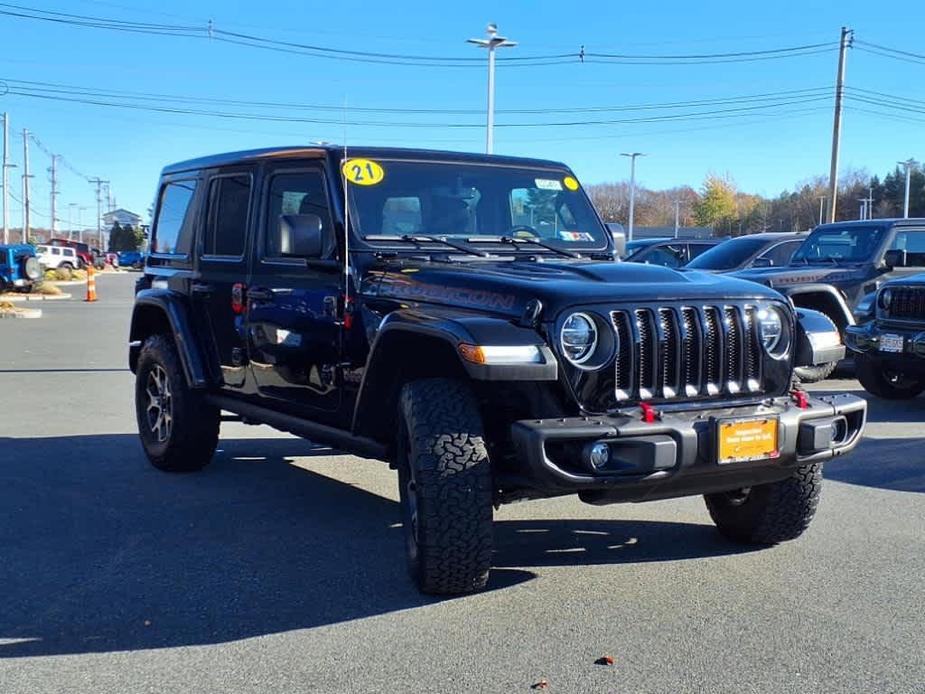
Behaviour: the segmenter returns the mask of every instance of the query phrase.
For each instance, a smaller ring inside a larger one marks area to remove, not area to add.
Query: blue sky
[[[842,24],[853,27],[859,40],[924,53],[925,4],[893,2],[886,12],[868,2],[813,3],[564,2],[335,2],[143,2],[91,0],[48,2],[19,0],[19,5],[134,21],[205,27],[212,18],[215,28],[350,50],[479,58],[485,53],[463,41],[482,34],[489,20],[520,45],[501,54],[506,57],[591,51],[657,55],[751,51],[836,41]],[[689,65],[564,64],[498,68],[496,152],[560,159],[571,164],[584,184],[627,178],[627,162],[617,155],[629,149],[649,154],[638,165],[638,181],[647,186],[699,185],[706,173],[729,173],[743,190],[772,195],[808,177],[827,173],[831,133],[831,91],[820,92],[824,100],[787,104],[768,110],[669,122],[523,128],[502,127],[509,123],[626,118],[698,111],[690,108],[612,113],[504,114],[503,110],[658,104],[832,87],[837,54],[827,52],[780,60]],[[278,53],[202,39],[125,33],[0,16],[0,79],[55,83],[115,91],[335,106],[393,108],[484,109],[485,65],[457,68],[368,64]],[[159,170],[165,163],[206,153],[279,144],[344,140],[344,125],[247,121],[119,109],[5,94],[0,107],[11,115],[13,162],[21,163],[21,129],[25,126],[81,173],[110,179],[119,205],[143,214],[150,203]],[[923,155],[922,103],[891,118],[848,108],[844,123],[842,165],[882,173],[900,159]],[[848,85],[925,101],[925,63],[895,60],[854,49],[848,54]],[[348,125],[347,142],[483,150],[483,128]],[[66,168],[61,172],[58,216],[66,220],[69,202],[85,207],[82,220],[88,225],[96,210],[92,188]],[[35,146],[31,151],[36,222],[44,226],[49,205],[48,156]],[[483,124],[483,115],[351,114],[349,118],[370,121]],[[261,114],[341,119],[339,111],[319,112],[278,108],[259,108]],[[199,105],[199,109],[256,112],[252,107]],[[21,169],[13,169],[11,191],[19,198]],[[13,202],[12,222],[20,223],[19,205]],[[886,111],[878,106],[857,103],[858,108]]]

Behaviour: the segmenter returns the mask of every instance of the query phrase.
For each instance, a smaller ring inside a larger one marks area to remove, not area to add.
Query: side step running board
[[[327,445],[362,457],[386,460],[387,447],[369,438],[356,436],[342,430],[309,421],[273,410],[225,396],[217,395],[209,395],[208,401],[225,411],[233,413],[245,419],[266,424],[274,428],[294,434],[320,444]]]

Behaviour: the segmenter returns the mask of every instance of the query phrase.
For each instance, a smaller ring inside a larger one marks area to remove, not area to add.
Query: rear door
[[[245,252],[250,224],[255,170],[251,167],[241,167],[211,174],[206,180],[206,208],[197,242],[198,276],[191,285],[193,300],[204,325],[208,326],[207,332],[214,363],[219,363],[223,385],[229,388],[242,388],[245,382],[246,362],[242,293],[247,274]]]
[[[311,414],[336,411],[343,395],[336,376],[341,356],[341,325],[338,317],[343,288],[343,269],[339,261],[326,174],[320,159],[316,165],[272,166],[265,173],[261,196],[260,229],[255,256],[247,290],[247,337],[251,371],[260,393],[269,406],[302,408]],[[320,257],[308,258],[290,253],[284,240],[282,216],[316,214],[322,219],[322,231],[326,240]]]

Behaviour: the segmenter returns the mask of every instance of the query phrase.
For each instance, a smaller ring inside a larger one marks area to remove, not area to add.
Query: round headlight
[[[888,310],[890,306],[892,298],[892,290],[888,288],[880,292],[879,298],[879,303],[881,308]]]
[[[562,351],[568,360],[575,364],[582,364],[590,358],[594,351],[597,341],[597,330],[594,320],[585,313],[573,313],[563,323],[560,335],[560,343]]]
[[[764,348],[767,352],[772,353],[777,349],[780,344],[784,331],[784,321],[779,310],[772,307],[760,309],[757,313],[759,334],[761,340]]]

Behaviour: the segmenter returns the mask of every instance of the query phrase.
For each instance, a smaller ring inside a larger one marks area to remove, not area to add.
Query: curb
[[[39,318],[43,315],[41,309],[0,309],[0,319],[11,318],[34,319]]]
[[[64,293],[57,295],[25,294],[0,295],[0,301],[19,302],[50,301],[61,300],[67,300],[72,298],[71,294]]]

